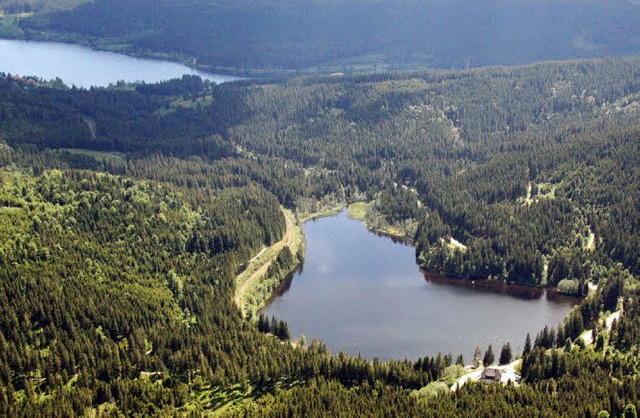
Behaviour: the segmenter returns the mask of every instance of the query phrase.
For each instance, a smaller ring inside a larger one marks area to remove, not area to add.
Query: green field
[[[367,210],[367,202],[356,202],[349,205],[347,215],[352,219],[361,221],[365,218]]]

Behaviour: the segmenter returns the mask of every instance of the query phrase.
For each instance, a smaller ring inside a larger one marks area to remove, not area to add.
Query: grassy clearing
[[[64,148],[60,151],[65,151],[71,153],[89,156],[94,158],[99,161],[107,162],[116,161],[121,161],[124,157],[124,153],[112,152],[108,152],[92,150],[85,149],[69,148]]]
[[[196,99],[186,99],[182,98],[174,100],[170,103],[169,107],[164,107],[157,110],[153,113],[159,116],[165,116],[175,111],[180,108],[194,109],[199,106],[204,107],[210,106],[213,101],[213,96],[209,95],[209,96],[194,98]]]
[[[365,218],[367,210],[367,202],[356,202],[349,205],[348,209],[347,214],[351,219],[361,221]]]
[[[546,183],[539,183],[537,186],[538,191],[537,192],[536,198],[541,198],[554,199],[557,186],[557,184],[548,183],[548,182]]]
[[[450,237],[448,245],[449,248],[453,250],[458,250],[463,251],[463,252],[467,250],[467,247],[463,244],[452,237]]]

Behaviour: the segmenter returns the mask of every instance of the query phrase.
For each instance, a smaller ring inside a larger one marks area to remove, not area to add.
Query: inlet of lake
[[[150,83],[180,77],[184,74],[193,74],[217,83],[235,80],[238,77],[202,72],[174,62],[133,57],[120,54],[93,50],[84,46],[60,43],[0,39],[0,72],[23,76],[35,76],[47,80],[59,78],[66,84],[79,87],[106,86],[121,80],[128,82],[143,81]]]
[[[304,223],[304,231],[307,243],[304,264],[276,293],[262,313],[287,321],[293,339],[304,334],[308,342],[315,338],[321,340],[334,352],[342,351],[368,358],[394,359],[412,359],[444,353],[463,354],[466,363],[472,362],[474,349],[478,346],[484,351],[491,343],[497,357],[503,344],[509,341],[514,353],[521,353],[527,333],[533,338],[545,325],[554,326],[560,323],[578,300],[560,296],[550,291],[481,281],[470,282],[422,272],[416,263],[414,247],[370,231],[360,222],[352,220],[343,212],[336,216],[317,219]]]

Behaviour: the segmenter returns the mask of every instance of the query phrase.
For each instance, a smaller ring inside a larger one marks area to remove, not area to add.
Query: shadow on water
[[[411,242],[408,238],[402,237],[395,235],[373,230],[368,230],[368,232],[379,238],[385,238],[390,239],[393,243],[397,244],[401,244],[405,246],[412,246]]]
[[[555,302],[566,303],[573,305],[580,304],[581,298],[562,294],[554,289],[546,289],[506,283],[501,281],[485,279],[477,280],[461,279],[421,270],[426,281],[437,286],[450,286],[467,289],[479,292],[497,294],[506,294],[512,297],[523,300],[538,300],[544,296],[547,300]]]
[[[337,216],[318,219],[304,224],[304,232],[307,239],[305,261],[276,288],[261,312],[287,321],[292,335],[304,335],[322,340],[334,351],[343,351],[355,355],[359,353],[366,358],[416,358],[441,352],[459,352],[471,359],[475,348],[511,341],[514,350],[520,350],[517,341],[523,341],[527,333],[534,335],[546,325],[556,326],[580,299],[563,296],[552,290],[512,285],[493,280],[464,280],[421,271],[416,264],[415,249],[404,240],[367,230],[362,223],[351,220],[343,212]]]
[[[277,298],[283,296],[290,290],[293,280],[298,274],[302,274],[304,267],[304,262],[302,262],[291,272],[286,276],[282,283],[279,284],[274,290],[270,296],[265,302],[263,309],[267,307]]]

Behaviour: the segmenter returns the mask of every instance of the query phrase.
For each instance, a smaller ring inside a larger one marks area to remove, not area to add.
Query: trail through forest
[[[293,220],[293,215],[281,207],[286,224],[286,228],[284,236],[281,240],[269,247],[262,249],[258,255],[251,260],[246,268],[236,277],[236,291],[234,297],[234,301],[238,307],[242,308],[242,301],[247,292],[267,271],[273,261],[284,247],[292,247],[294,242],[295,236]]]

